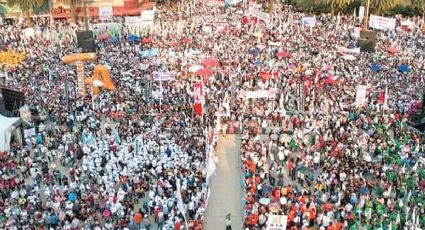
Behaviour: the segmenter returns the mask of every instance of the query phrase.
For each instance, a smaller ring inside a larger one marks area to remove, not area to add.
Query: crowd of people
[[[108,35],[108,29],[96,33],[97,61],[84,64],[89,74],[97,62],[108,67],[117,91],[102,91],[101,95],[81,97],[78,91],[75,66],[62,64],[62,56],[79,52],[75,39],[75,31],[83,27],[60,21],[49,24],[40,21],[35,23],[36,35],[25,37],[21,25],[11,24],[0,25],[0,44],[2,50],[26,53],[27,59],[18,65],[3,67],[6,86],[25,92],[27,104],[47,118],[37,122],[37,134],[26,139],[23,147],[13,143],[10,151],[1,154],[0,184],[1,188],[0,217],[1,228],[14,229],[36,228],[71,229],[182,229],[187,225],[189,229],[202,229],[203,216],[208,199],[208,181],[212,162],[209,158],[211,132],[217,125],[222,127],[223,133],[236,132],[242,135],[241,157],[243,162],[244,206],[244,229],[265,229],[269,215],[286,215],[288,229],[409,229],[425,225],[424,195],[425,177],[423,156],[424,140],[420,134],[407,128],[405,123],[413,115],[422,95],[424,85],[423,70],[424,35],[417,27],[378,32],[376,53],[356,53],[347,58],[338,47],[355,48],[357,40],[352,34],[355,24],[351,17],[317,16],[315,27],[304,26],[300,21],[305,15],[294,10],[290,6],[276,4],[269,23],[245,15],[246,11],[242,6],[222,7],[216,2],[197,2],[196,7],[157,6],[155,28],[143,35],[132,34],[125,22],[118,22],[118,31]],[[193,106],[194,82],[202,82],[204,89],[203,115],[196,115]],[[367,104],[355,106],[357,85],[367,85]],[[170,81],[154,81],[159,72],[171,77]],[[409,70],[400,71],[399,65],[408,65]],[[249,92],[261,92],[258,96],[248,97]],[[145,55],[147,50],[155,50],[154,54]],[[388,47],[400,49],[389,53]],[[181,14],[185,9],[191,14]]]

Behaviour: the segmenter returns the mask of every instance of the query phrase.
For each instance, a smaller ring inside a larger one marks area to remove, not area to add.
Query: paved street
[[[217,174],[213,178],[210,184],[211,194],[205,216],[206,223],[205,224],[206,230],[218,230],[225,229],[225,217],[228,213],[232,213],[232,229],[240,229],[241,227],[242,216],[241,201],[241,188],[240,184],[241,176],[241,172],[240,167],[241,165],[239,153],[240,145],[240,135],[227,135],[227,137],[219,137],[218,144],[216,150],[216,154],[219,159],[217,167]]]

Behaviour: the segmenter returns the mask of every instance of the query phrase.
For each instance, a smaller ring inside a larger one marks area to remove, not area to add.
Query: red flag
[[[203,113],[203,106],[204,96],[203,87],[202,83],[199,82],[194,84],[194,111],[196,115],[202,115]]]
[[[380,104],[384,103],[385,97],[385,93],[384,92],[380,92],[378,96],[378,103],[382,103]]]

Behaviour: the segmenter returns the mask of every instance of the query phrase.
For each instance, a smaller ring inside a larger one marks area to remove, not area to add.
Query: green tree
[[[371,8],[375,9],[376,13],[379,15],[385,13],[387,13],[401,3],[401,1],[399,0],[371,0]]]
[[[321,0],[322,2],[323,3],[329,6],[331,10],[332,15],[335,15],[335,13],[345,9],[345,7],[346,7],[354,1],[352,0]]]
[[[313,0],[293,0],[292,2],[296,7],[298,10],[306,12],[312,12],[316,14],[324,13],[329,12],[329,6],[326,5],[322,2],[317,1]]]
[[[77,4],[79,4],[80,0],[60,0],[60,2],[61,2],[68,5],[70,7],[71,13],[71,18],[73,23],[75,23],[77,18],[76,12]]]
[[[422,28],[425,32],[425,0],[411,0],[411,4],[417,9],[418,9],[421,14],[422,12],[423,25],[422,23]],[[425,104],[423,107],[425,108]],[[425,98],[425,95],[424,96]]]
[[[16,6],[20,8],[21,12],[23,12],[25,16],[27,26],[30,27],[32,26],[31,13],[32,12],[37,8],[43,5],[44,4],[44,0],[7,0],[7,4],[12,7],[14,7]]]

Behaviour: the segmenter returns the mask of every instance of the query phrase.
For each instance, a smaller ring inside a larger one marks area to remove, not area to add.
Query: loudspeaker
[[[96,52],[96,48],[95,41],[93,36],[93,32],[89,30],[85,31],[78,31],[77,34],[77,46],[82,49],[83,54],[84,53],[87,53]]]
[[[359,42],[358,46],[360,46],[360,51],[363,52],[374,52],[376,43],[375,41],[363,39],[359,39],[358,44]]]
[[[0,87],[0,113],[3,115],[8,117],[19,116],[19,109],[24,105],[25,101],[25,94],[21,92],[7,88],[3,87]]]
[[[96,48],[95,41],[94,39],[91,39],[83,41],[80,47],[81,49],[82,47],[82,52],[85,53],[94,53],[96,52]]]
[[[86,40],[93,39],[94,35],[93,37],[93,32],[90,30],[86,30],[88,31],[77,31],[77,43],[79,47],[81,46],[82,42]]]
[[[376,42],[376,40],[377,32],[375,31],[362,31],[360,34],[360,39],[371,40],[375,42]]]

